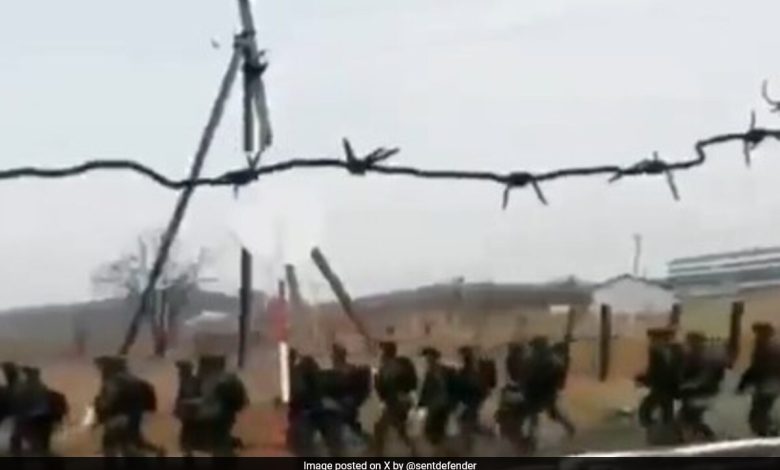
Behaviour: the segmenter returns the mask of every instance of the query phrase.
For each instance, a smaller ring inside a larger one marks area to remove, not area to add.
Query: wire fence
[[[120,352],[125,355],[134,341],[155,287],[167,261],[170,248],[175,239],[194,190],[199,187],[231,187],[234,191],[257,182],[264,177],[293,170],[316,169],[337,169],[353,176],[375,175],[408,177],[421,179],[486,182],[499,185],[503,189],[501,201],[503,209],[508,206],[511,190],[531,187],[540,203],[547,205],[548,201],[541,184],[556,180],[580,177],[603,177],[610,183],[637,176],[663,176],[673,198],[679,201],[680,193],[674,176],[676,172],[690,170],[708,162],[707,152],[711,147],[731,143],[740,143],[746,167],[751,165],[751,153],[768,139],[780,140],[780,129],[757,127],[756,113],[752,111],[746,131],[720,134],[694,142],[692,157],[677,160],[663,159],[657,152],[631,165],[610,164],[560,168],[543,171],[522,169],[506,172],[493,171],[488,169],[470,170],[436,169],[390,164],[390,159],[399,153],[400,149],[380,147],[363,154],[356,153],[348,138],[343,140],[344,155],[340,158],[296,158],[270,163],[260,163],[260,155],[271,143],[271,132],[262,77],[267,67],[264,51],[259,49],[256,42],[254,22],[248,0],[237,0],[243,31],[235,36],[234,49],[187,178],[175,180],[136,160],[90,160],[71,166],[51,168],[28,166],[0,170],[0,181],[28,178],[70,178],[101,171],[119,171],[136,173],[163,187],[179,192],[179,199],[162,239],[150,276]],[[240,67],[244,77],[245,149],[247,153],[247,166],[228,170],[217,176],[202,176],[201,171]],[[780,101],[771,98],[766,80],[760,92],[773,113],[780,113]],[[255,113],[259,126],[259,150],[249,152],[253,138],[249,136],[254,127],[250,113]]]

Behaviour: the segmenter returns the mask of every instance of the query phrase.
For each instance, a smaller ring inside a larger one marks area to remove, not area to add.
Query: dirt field
[[[643,435],[631,415],[641,395],[628,378],[616,378],[602,384],[590,377],[572,376],[568,382],[563,402],[580,431],[575,439],[567,440],[557,425],[543,421],[540,453],[553,455],[591,450],[612,450],[642,447]],[[271,456],[286,455],[283,438],[285,426],[284,411],[273,404],[277,389],[275,360],[272,356],[264,361],[258,357],[243,376],[251,392],[252,406],[242,414],[237,425],[237,434],[249,445],[242,455],[251,456]],[[81,421],[98,385],[96,374],[88,361],[66,360],[44,366],[44,378],[51,386],[67,393],[73,411],[67,423],[57,436],[55,444],[58,453],[70,456],[98,455],[99,432],[83,427]],[[171,362],[135,361],[133,369],[153,382],[157,388],[160,405],[160,411],[146,420],[145,430],[152,441],[165,447],[170,455],[177,455],[178,422],[172,416],[171,409],[175,388],[175,370]],[[736,398],[725,394],[711,414],[711,419],[719,433],[725,437],[747,436],[743,418],[747,410],[747,403],[744,398]],[[478,455],[507,455],[511,451],[503,444],[486,439],[479,447]],[[375,419],[379,408],[375,402],[371,402],[363,409],[363,420],[368,427]],[[483,411],[483,421],[489,424],[496,404],[491,399]],[[389,452],[403,455],[403,449],[390,445]]]
[[[659,317],[633,326],[633,331],[624,331],[612,341],[612,363],[609,380],[603,384],[596,380],[597,348],[592,317],[580,323],[574,333],[578,340],[573,347],[572,369],[564,396],[564,404],[580,431],[574,439],[568,441],[556,425],[543,422],[541,454],[555,454],[591,450],[617,450],[643,446],[644,437],[632,414],[643,392],[633,386],[632,376],[644,367],[646,356],[645,327],[665,320]],[[8,351],[0,350],[0,358],[36,357],[28,360],[42,367],[44,379],[53,387],[66,393],[72,409],[68,422],[56,438],[57,452],[68,456],[96,455],[99,433],[83,427],[80,422],[98,386],[97,374],[90,360],[65,357],[45,358],[16,349]],[[239,435],[248,445],[244,455],[285,455],[283,438],[285,426],[284,411],[274,406],[274,399],[278,394],[278,361],[275,348],[254,351],[243,377],[251,394],[252,406],[241,416],[237,426]],[[720,398],[708,418],[721,437],[747,437],[745,420],[749,398],[733,396],[734,375],[742,371],[748,360],[751,346],[750,325],[755,320],[773,320],[780,302],[780,293],[754,295],[746,301],[746,313],[743,325],[743,344],[736,371],[730,375]],[[166,447],[170,455],[176,455],[178,425],[171,412],[176,384],[174,354],[166,361],[137,359],[131,361],[132,369],[155,384],[160,406],[159,412],[147,419],[146,429],[151,440]],[[682,320],[682,330],[698,329],[716,337],[726,337],[728,321],[728,300],[711,300],[685,305]],[[534,322],[533,334],[545,333],[554,338],[559,337],[564,319],[547,317]],[[478,451],[486,455],[502,455],[505,451],[498,443],[485,441]],[[371,401],[363,411],[363,419],[369,429],[378,412],[378,405]],[[481,345],[503,364],[503,350],[498,341]],[[399,344],[401,352],[412,355],[419,350],[420,343]],[[490,423],[495,405],[492,400],[484,408],[483,422]],[[456,344],[437,344],[446,356],[453,357]],[[370,362],[370,358],[352,353],[355,362]]]

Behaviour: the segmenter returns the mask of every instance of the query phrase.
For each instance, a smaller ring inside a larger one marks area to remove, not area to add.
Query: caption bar
[[[373,460],[357,460],[345,462],[324,462],[320,461],[316,462],[304,461],[303,469],[306,470],[476,470],[476,462],[470,461],[428,460],[424,461],[404,460]]]

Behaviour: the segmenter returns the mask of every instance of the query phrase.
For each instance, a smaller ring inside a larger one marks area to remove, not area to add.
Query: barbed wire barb
[[[763,98],[770,107],[770,112],[776,113],[780,113],[780,101],[772,99],[769,94],[769,89],[768,91],[769,83],[767,79],[762,82],[762,87],[761,92]]]

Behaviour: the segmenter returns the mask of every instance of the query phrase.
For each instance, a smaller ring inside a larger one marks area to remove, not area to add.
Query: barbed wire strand
[[[751,166],[750,153],[768,138],[780,140],[780,129],[755,128],[755,114],[752,114],[751,125],[747,132],[720,134],[699,141],[694,144],[695,157],[687,160],[669,161],[661,159],[656,152],[652,159],[645,159],[626,167],[617,164],[561,168],[537,173],[525,171],[498,172],[483,170],[444,170],[417,168],[412,166],[390,165],[380,163],[399,153],[399,149],[378,148],[362,157],[355,156],[350,146],[343,159],[331,158],[292,159],[261,165],[256,168],[232,170],[215,177],[193,178],[174,180],[141,163],[130,160],[93,160],[69,167],[51,168],[21,167],[0,171],[0,180],[24,178],[59,178],[72,177],[96,171],[128,171],[137,173],[171,190],[180,190],[201,186],[244,186],[255,182],[263,176],[292,170],[333,168],[342,169],[353,175],[375,174],[404,176],[426,179],[467,180],[491,182],[504,186],[505,200],[509,190],[532,185],[540,202],[548,203],[541,190],[541,183],[564,178],[581,177],[608,176],[611,183],[627,177],[647,175],[665,175],[668,182],[673,172],[692,169],[706,163],[708,147],[734,142],[742,142],[746,165]]]

